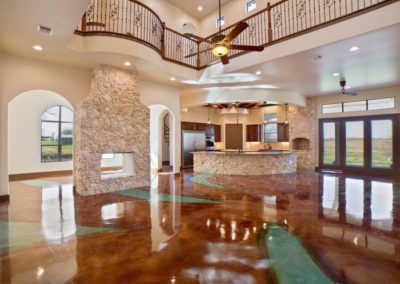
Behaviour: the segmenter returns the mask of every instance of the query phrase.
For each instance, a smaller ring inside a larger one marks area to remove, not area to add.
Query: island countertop
[[[194,172],[203,173],[210,173],[228,175],[264,175],[290,173],[296,172],[297,164],[297,153],[290,151],[275,151],[245,151],[241,152],[237,151],[209,151],[193,152],[194,158]]]
[[[295,153],[296,152],[290,151],[282,151],[274,150],[262,151],[246,150],[239,152],[240,151],[230,150],[226,150],[222,151],[203,151],[193,152],[193,154],[196,153],[212,154],[221,155],[287,155]]]

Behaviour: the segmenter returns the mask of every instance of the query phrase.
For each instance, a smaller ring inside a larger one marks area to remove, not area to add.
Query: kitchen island
[[[252,151],[246,152],[232,151],[210,152],[202,151],[204,152],[194,152],[194,172],[199,173],[209,173],[227,175],[265,175],[291,173],[296,172],[297,162],[297,156],[295,152],[287,151]]]

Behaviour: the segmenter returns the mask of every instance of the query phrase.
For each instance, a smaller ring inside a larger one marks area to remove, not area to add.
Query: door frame
[[[323,118],[319,119],[319,151],[318,155],[319,159],[319,170],[331,170],[340,171],[344,173],[366,175],[371,176],[394,177],[400,177],[400,114],[388,114],[386,115],[378,115],[358,116],[331,118]],[[393,121],[392,127],[393,143],[392,149],[393,163],[391,168],[375,168],[371,167],[372,154],[371,151],[371,120],[384,120],[389,119]],[[345,123],[349,121],[364,121],[364,167],[354,166],[349,166],[345,164],[346,152]],[[334,165],[328,165],[323,163],[323,124],[329,122],[338,123],[337,138],[338,153],[336,155],[339,159],[338,164]]]

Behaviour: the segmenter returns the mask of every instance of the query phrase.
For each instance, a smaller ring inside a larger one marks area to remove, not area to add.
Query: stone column
[[[89,96],[77,105],[75,114],[74,169],[74,176],[77,194],[90,195],[121,190],[129,188],[146,187],[150,185],[150,143],[149,139],[150,131],[150,118],[149,109],[140,102],[137,87],[136,74],[123,70],[107,66],[100,66],[94,70]],[[101,157],[102,153],[129,153],[134,158],[130,160],[133,174],[124,175],[102,179],[101,174]]]

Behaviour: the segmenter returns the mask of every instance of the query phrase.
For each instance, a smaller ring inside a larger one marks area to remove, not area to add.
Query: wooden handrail
[[[92,0],[75,33],[83,36],[100,35],[119,37],[129,39],[147,45],[155,50],[166,60],[191,68],[199,70],[220,61],[210,52],[200,53],[196,56],[185,58],[186,54],[198,52],[211,46],[209,43],[197,41],[186,37],[182,34],[172,29],[168,28],[155,11],[146,5],[136,0],[111,2],[106,0]],[[248,23],[249,27],[235,39],[235,43],[247,45],[261,45],[265,47],[333,24],[393,3],[400,0],[360,0],[355,3],[351,0],[282,0],[273,4],[267,2],[267,7],[241,20]],[[240,56],[248,52],[230,50],[227,56],[232,57]],[[236,23],[221,30],[222,33],[228,33],[238,24]],[[206,37],[207,40],[220,33],[218,32]]]

